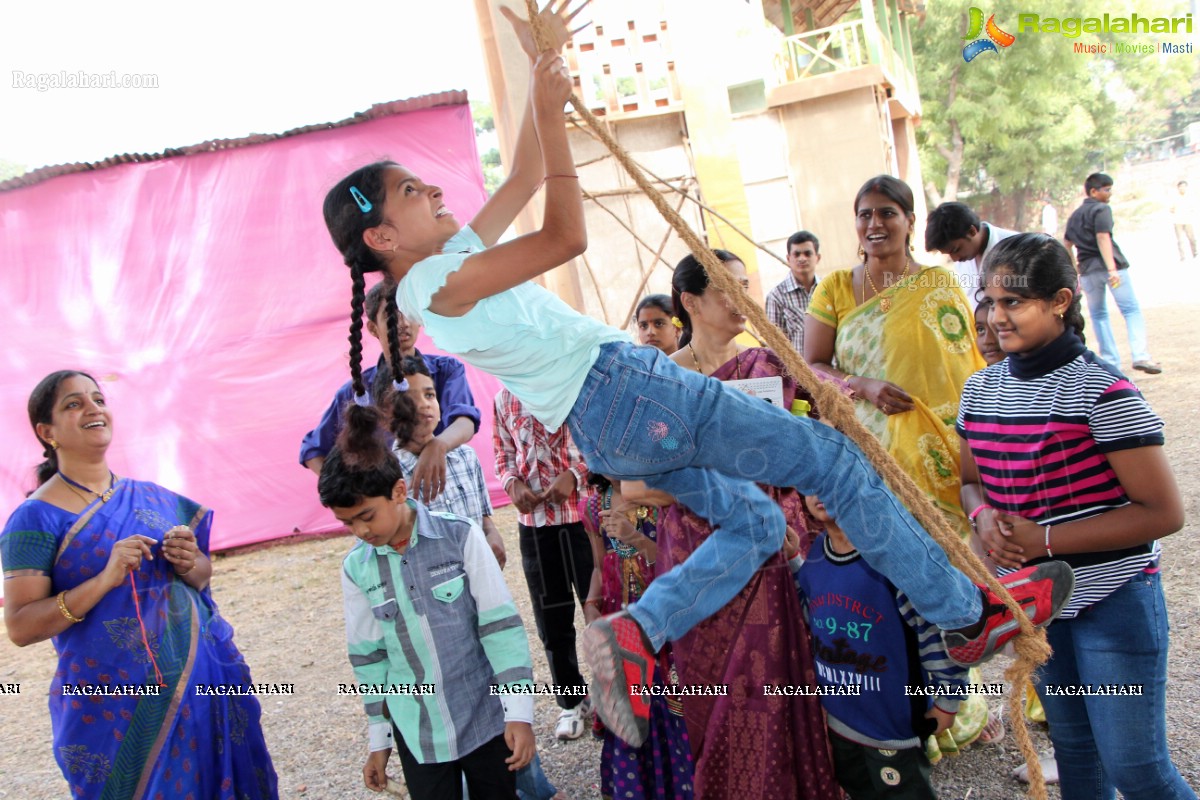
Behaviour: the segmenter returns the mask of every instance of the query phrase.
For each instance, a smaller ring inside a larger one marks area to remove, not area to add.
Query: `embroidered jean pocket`
[[[432,587],[432,593],[435,599],[445,603],[451,603],[459,597],[464,589],[465,578],[462,574],[456,577]]]
[[[398,605],[396,599],[390,599],[383,603],[372,607],[372,614],[376,619],[389,621],[395,619],[398,613]]]
[[[692,434],[682,418],[663,404],[644,396],[636,398],[629,422],[615,451],[617,457],[643,467],[652,466],[658,471],[675,468],[690,462],[695,450]]]

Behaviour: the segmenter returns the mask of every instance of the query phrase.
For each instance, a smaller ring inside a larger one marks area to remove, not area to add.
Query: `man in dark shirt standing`
[[[1128,273],[1129,263],[1112,237],[1114,223],[1110,203],[1114,179],[1103,173],[1094,173],[1087,177],[1084,185],[1086,197],[1082,205],[1072,213],[1067,223],[1064,239],[1067,248],[1076,258],[1081,287],[1085,295],[1101,358],[1120,369],[1120,360],[1106,305],[1106,290],[1111,289],[1115,302],[1126,322],[1134,368],[1153,375],[1162,372],[1162,367],[1151,358],[1148,349],[1144,320]]]

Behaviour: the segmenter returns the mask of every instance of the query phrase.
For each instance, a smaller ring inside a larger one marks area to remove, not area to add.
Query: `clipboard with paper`
[[[725,381],[726,385],[750,395],[767,401],[778,407],[786,409],[784,404],[783,379],[779,376],[739,379]]]

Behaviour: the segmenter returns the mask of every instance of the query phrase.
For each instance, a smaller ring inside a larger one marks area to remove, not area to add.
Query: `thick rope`
[[[901,468],[873,434],[857,420],[852,402],[831,383],[819,379],[792,346],[789,339],[776,327],[693,230],[652,185],[638,165],[572,91],[570,102],[587,126],[623,166],[632,179],[683,240],[706,271],[710,284],[729,298],[740,313],[745,315],[783,362],[791,376],[815,398],[824,420],[856,443],[893,492],[948,555],[952,563],[976,584],[986,584],[1006,605],[1020,625],[1021,632],[1013,641],[1017,658],[1004,674],[1010,685],[1008,708],[1016,740],[1028,766],[1030,783],[1029,794],[1035,800],[1046,800],[1047,796],[1039,758],[1033,746],[1023,714],[1024,687],[1051,652],[1043,631],[1034,628],[1019,605],[979,560],[923,492]],[[551,40],[534,0],[524,0],[539,51],[551,48]]]

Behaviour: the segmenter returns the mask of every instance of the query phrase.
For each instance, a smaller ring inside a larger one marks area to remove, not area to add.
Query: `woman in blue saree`
[[[56,758],[74,798],[235,800],[277,798],[276,777],[260,728],[260,705],[252,693],[249,669],[234,644],[232,627],[220,616],[208,587],[212,566],[207,556],[212,512],[153,483],[115,477],[104,458],[112,436],[112,418],[96,380],[81,372],[54,372],[38,385],[29,400],[30,420],[48,459],[38,468],[39,487],[11,516],[0,538],[0,555],[5,577],[5,622],[9,636],[19,647],[52,638],[59,662],[48,692]]]

